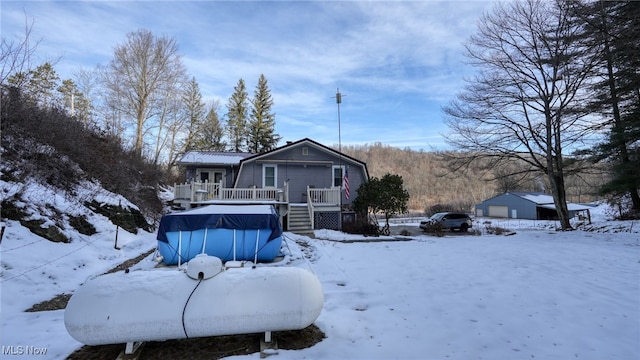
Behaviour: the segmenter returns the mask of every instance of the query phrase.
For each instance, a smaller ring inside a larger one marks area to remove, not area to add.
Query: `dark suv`
[[[420,222],[420,227],[424,232],[440,229],[461,230],[459,231],[465,232],[472,227],[472,221],[469,215],[463,213],[451,212],[441,212],[433,215],[428,219]]]

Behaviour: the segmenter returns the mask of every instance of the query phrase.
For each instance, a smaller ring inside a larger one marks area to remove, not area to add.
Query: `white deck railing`
[[[310,221],[312,231],[315,227],[314,220],[315,215],[315,211],[317,207],[328,206],[340,206],[341,200],[341,188],[337,187],[327,188],[313,188],[307,187],[307,205],[309,214],[311,221]]]
[[[280,194],[284,194],[283,190],[275,188],[222,188],[219,199],[232,200],[278,200],[282,201],[283,197],[277,196]]]
[[[286,183],[283,189],[275,188],[224,188],[222,182],[217,183],[201,182],[193,182],[182,184],[174,184],[174,199],[181,200],[187,200],[191,202],[214,200],[250,200],[271,201],[288,202],[288,187]]]
[[[341,190],[339,187],[327,188],[313,188],[307,187],[307,197],[308,201],[314,205],[339,205],[340,203]]]

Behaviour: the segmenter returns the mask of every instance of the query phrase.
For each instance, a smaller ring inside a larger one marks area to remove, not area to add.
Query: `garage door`
[[[496,217],[507,218],[508,216],[508,207],[506,206],[495,206],[490,205],[488,208],[488,216],[491,217]]]

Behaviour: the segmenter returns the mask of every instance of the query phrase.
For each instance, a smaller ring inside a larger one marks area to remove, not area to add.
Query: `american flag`
[[[348,199],[350,198],[350,191],[348,175],[348,169],[346,169],[345,172],[343,179],[345,192],[345,198]]]

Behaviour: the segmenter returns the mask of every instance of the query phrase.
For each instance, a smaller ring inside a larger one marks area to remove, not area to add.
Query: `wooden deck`
[[[315,212],[323,211],[340,212],[341,189],[337,187],[331,188],[315,188],[307,187],[306,198],[306,203],[298,203],[294,204],[289,202],[288,186],[286,183],[283,188],[224,188],[221,183],[197,182],[181,184],[174,184],[174,198],[173,203],[176,208],[184,209],[215,204],[235,204],[239,205],[258,204],[270,204],[275,206],[282,218],[291,212],[291,207],[306,207],[309,220],[311,224],[309,231],[314,229],[313,221]]]

